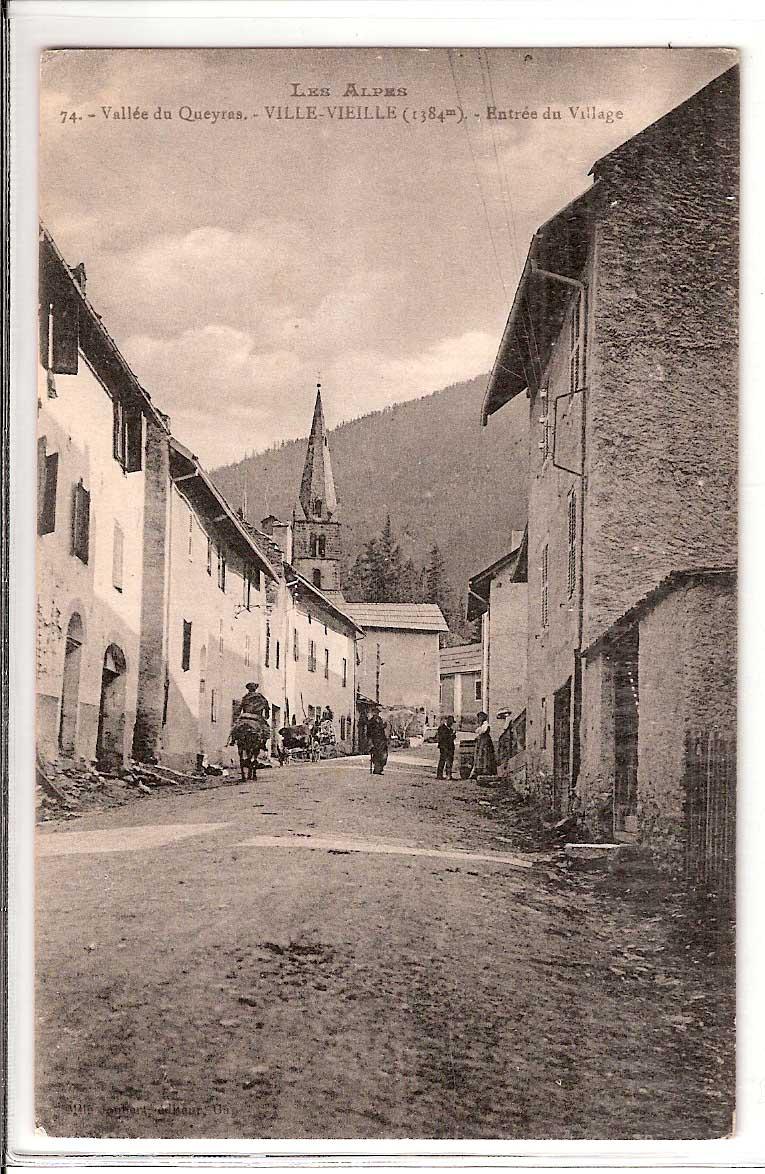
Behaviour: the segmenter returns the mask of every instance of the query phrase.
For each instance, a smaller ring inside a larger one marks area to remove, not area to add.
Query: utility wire
[[[447,55],[458,104],[464,115],[464,125],[477,187],[480,195],[499,278],[506,298],[508,298],[508,290],[504,279],[486,202],[479,176],[476,158],[470,134],[468,128],[468,121],[457,81],[454,65],[451,54],[451,49],[447,48]]]

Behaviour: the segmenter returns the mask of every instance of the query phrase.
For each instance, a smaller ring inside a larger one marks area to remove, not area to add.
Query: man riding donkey
[[[243,782],[246,778],[256,780],[259,755],[268,743],[270,735],[269,717],[270,713],[270,706],[266,698],[260,691],[258,683],[250,682],[245,685],[246,692],[242,699],[229,736],[229,743],[236,745],[239,754],[240,768]]]

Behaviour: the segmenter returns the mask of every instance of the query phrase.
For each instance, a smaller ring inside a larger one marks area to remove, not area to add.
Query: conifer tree
[[[381,580],[382,602],[396,602],[400,600],[401,582],[401,561],[400,548],[394,539],[390,515],[387,513],[385,524],[377,545],[379,561],[379,569]]]

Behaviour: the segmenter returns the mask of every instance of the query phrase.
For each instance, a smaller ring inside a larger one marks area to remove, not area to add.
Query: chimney
[[[263,533],[269,536],[273,536],[275,524],[279,524],[279,520],[273,515],[269,515],[261,520],[260,526]]]
[[[77,283],[84,296],[86,290],[86,272],[84,263],[80,262],[78,265],[70,270],[73,277]]]

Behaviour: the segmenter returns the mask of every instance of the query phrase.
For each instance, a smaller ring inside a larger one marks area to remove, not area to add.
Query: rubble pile
[[[186,774],[158,765],[149,765],[132,761],[124,767],[112,772],[99,770],[92,764],[85,762],[43,762],[38,756],[36,772],[36,807],[37,821],[74,818],[83,812],[120,806],[142,795],[149,796],[164,788],[171,788],[181,791],[204,789],[231,781],[225,774]]]

